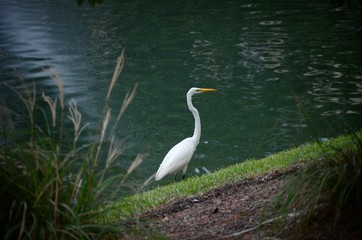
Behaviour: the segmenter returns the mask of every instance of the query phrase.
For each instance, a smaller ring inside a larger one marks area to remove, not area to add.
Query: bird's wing
[[[156,180],[158,180],[162,179],[165,175],[178,172],[179,171],[185,166],[188,164],[191,159],[192,156],[195,149],[195,145],[194,141],[190,138],[187,138],[182,141],[176,145],[168,152],[160,166],[155,176]]]

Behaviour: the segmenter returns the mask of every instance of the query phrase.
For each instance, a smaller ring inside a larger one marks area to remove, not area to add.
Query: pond
[[[200,143],[188,168],[188,176],[203,174],[252,158],[259,158],[318,139],[326,139],[360,129],[362,125],[362,15],[352,8],[334,6],[324,1],[267,1],[263,0],[227,1],[106,1],[101,5],[91,8],[86,5],[77,8],[76,1],[33,0],[29,1],[5,1],[0,9],[0,78],[2,82],[11,85],[19,85],[19,73],[26,80],[34,80],[40,90],[52,94],[57,94],[57,89],[46,69],[54,65],[64,81],[67,100],[75,99],[83,114],[83,123],[90,122],[82,136],[82,141],[86,141],[99,127],[99,121],[117,57],[125,49],[125,67],[113,92],[111,104],[113,109],[118,109],[127,93],[139,82],[138,90],[117,131],[119,139],[127,138],[127,148],[120,160],[125,168],[139,152],[147,152],[148,156],[136,172],[134,177],[144,180],[156,171],[167,151],[175,144],[193,133],[194,120],[186,105],[185,93],[192,87],[209,87],[219,89],[214,93],[207,93],[194,97],[194,104],[201,114],[202,132]],[[0,88],[1,99],[15,109],[14,97],[3,84]],[[159,183],[164,184],[174,181],[171,176]]]

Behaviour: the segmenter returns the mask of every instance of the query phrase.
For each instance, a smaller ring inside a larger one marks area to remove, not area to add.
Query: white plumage
[[[189,163],[196,148],[199,143],[200,138],[201,134],[201,124],[199,114],[197,110],[192,103],[192,96],[195,94],[205,92],[212,92],[217,90],[209,88],[196,88],[194,87],[189,90],[186,95],[187,99],[187,104],[195,119],[195,125],[194,132],[193,136],[185,139],[180,142],[173,147],[166,155],[157,172],[155,176],[156,181],[160,180],[168,174],[176,173],[182,170],[184,179],[186,171]]]

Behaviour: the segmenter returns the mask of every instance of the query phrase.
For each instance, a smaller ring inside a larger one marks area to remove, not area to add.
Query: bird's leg
[[[175,173],[174,176],[174,178],[176,182],[180,182],[181,180],[182,179],[178,180],[177,177],[177,173]],[[185,174],[183,174],[182,181],[185,177]]]
[[[184,167],[182,173],[183,174],[183,178],[181,179],[185,179],[187,169],[187,165],[185,166]]]

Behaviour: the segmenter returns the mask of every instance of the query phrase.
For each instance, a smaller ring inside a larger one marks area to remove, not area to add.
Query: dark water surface
[[[15,0],[2,2],[0,10],[0,73],[1,81],[10,85],[17,85],[20,72],[26,80],[34,79],[39,88],[38,93],[57,94],[57,90],[46,69],[54,65],[62,77],[68,101],[74,97],[83,112],[83,122],[91,122],[82,138],[84,142],[99,126],[98,122],[115,62],[122,49],[126,47],[126,65],[112,96],[112,108],[118,109],[126,92],[131,90],[136,83],[140,84],[135,98],[124,118],[117,134],[120,138],[127,137],[130,147],[121,161],[125,161],[125,167],[138,152],[146,150],[149,156],[135,174],[144,179],[156,171],[165,154],[174,144],[193,133],[193,118],[186,105],[185,96],[188,89],[193,86],[218,88],[218,92],[200,95],[194,98],[194,103],[200,112],[202,123],[202,134],[200,144],[189,166],[188,175],[205,173],[204,167],[212,172],[219,168],[250,158],[257,158],[320,138],[330,138],[362,127],[362,16],[352,9],[334,7],[323,1],[237,1],[118,1],[107,1],[102,5],[92,9],[86,6],[78,8],[75,1],[34,0],[30,1]],[[2,85],[0,91],[3,100],[11,106],[14,96]],[[312,126],[307,122],[306,114]]]

